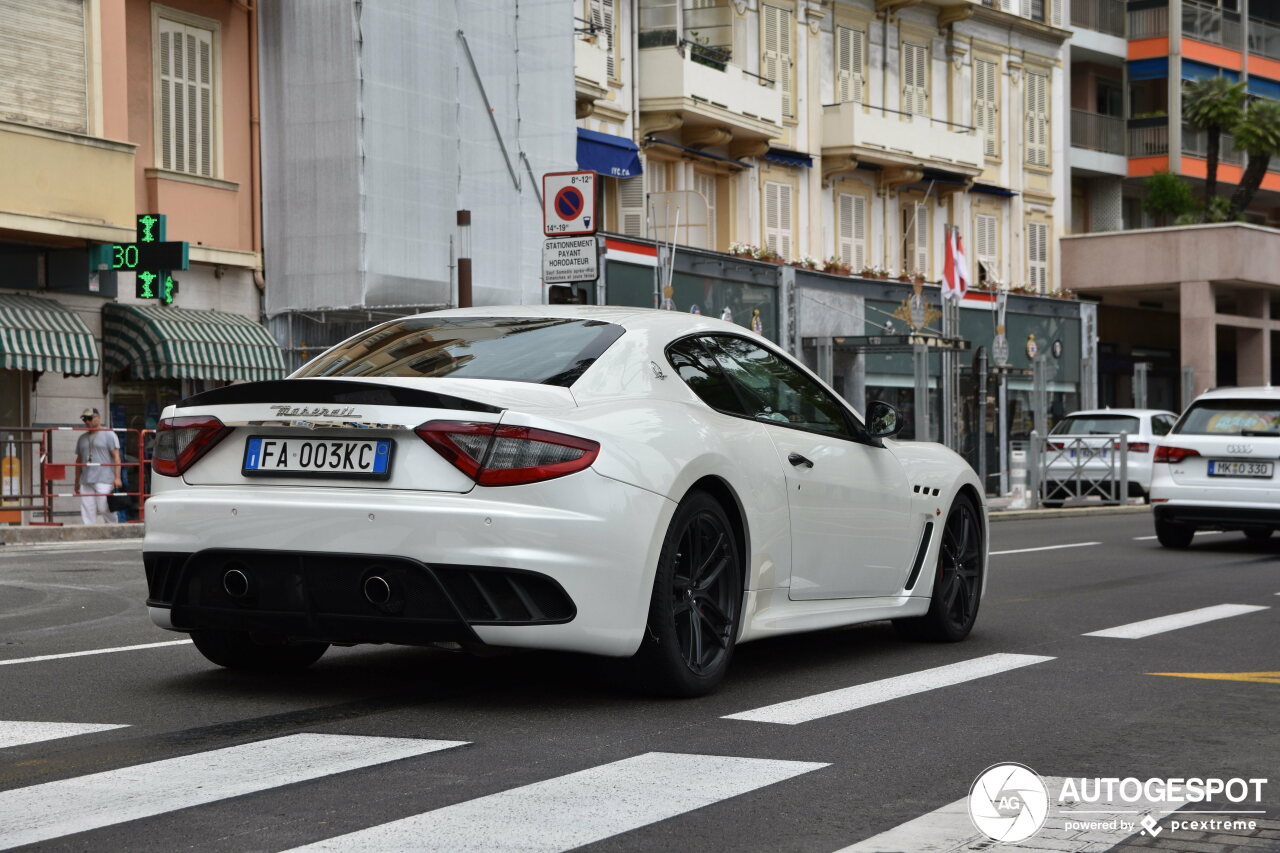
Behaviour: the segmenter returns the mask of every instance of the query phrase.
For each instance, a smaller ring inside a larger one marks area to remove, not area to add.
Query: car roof
[[[1126,416],[1137,416],[1163,414],[1176,416],[1176,414],[1168,410],[1148,409],[1114,408],[1083,410],[1068,413],[1063,417],[1090,416],[1103,416],[1107,415]]]
[[[1195,400],[1208,399],[1225,399],[1246,397],[1251,398],[1265,398],[1280,399],[1280,388],[1269,386],[1254,386],[1234,387],[1213,389],[1198,396]]]
[[[501,305],[441,310],[415,315],[421,317],[512,317],[581,319],[609,322],[629,330],[646,330],[673,337],[700,331],[734,332],[751,334],[751,330],[745,326],[704,315],[675,311],[623,306],[538,305]]]

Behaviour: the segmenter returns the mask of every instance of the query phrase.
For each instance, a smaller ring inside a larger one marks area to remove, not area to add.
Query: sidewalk
[[[145,525],[140,523],[115,524],[44,526],[0,526],[0,546],[64,542],[141,539],[145,532]]]
[[[1131,504],[1120,506],[1093,504],[1085,504],[1049,509],[1009,509],[1012,497],[1005,496],[987,498],[990,522],[1035,519],[1049,519],[1063,517],[1078,517],[1095,515],[1136,514],[1150,513],[1152,507],[1141,504]]]

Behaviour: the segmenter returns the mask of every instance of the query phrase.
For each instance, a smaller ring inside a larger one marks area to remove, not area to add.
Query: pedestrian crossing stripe
[[[1271,684],[1280,684],[1280,672],[1272,671],[1268,672],[1209,673],[1186,673],[1160,672],[1146,673],[1150,675],[1199,679],[1247,682]]]
[[[482,853],[505,851],[524,853],[559,853],[652,824],[828,766],[824,763],[706,755],[653,752],[485,796],[300,847],[288,853],[335,851],[370,853],[411,850],[417,853]]]
[[[303,733],[0,792],[0,850],[17,847],[261,791],[460,746],[464,742],[453,741]]]
[[[1082,636],[1125,639],[1143,639],[1158,634],[1219,620],[1270,609],[1264,606],[1233,604],[1221,604],[1184,612],[1135,622],[1108,629],[1087,633]]]
[[[0,721],[0,749],[28,744],[127,727],[123,724],[94,724],[15,721]]]

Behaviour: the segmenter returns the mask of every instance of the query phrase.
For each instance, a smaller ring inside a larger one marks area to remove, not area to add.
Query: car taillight
[[[1149,443],[1145,442],[1134,442],[1128,444],[1128,450],[1137,453],[1144,453],[1148,452],[1150,448]],[[1117,441],[1113,443],[1113,449],[1118,450],[1120,449],[1120,443]]]
[[[1158,445],[1155,452],[1152,462],[1176,464],[1189,457],[1200,456],[1199,452],[1193,449],[1189,449],[1170,446]]]
[[[600,445],[594,441],[540,429],[472,422],[430,421],[418,427],[414,432],[447,460],[479,485],[492,486],[524,484],[548,480],[582,470],[590,466],[598,456]]]
[[[1049,442],[1049,448],[1057,450],[1061,450],[1065,449],[1065,444],[1062,442]]]
[[[152,465],[154,473],[174,477],[181,475],[219,442],[233,431],[214,416],[188,416],[162,419],[157,428]]]

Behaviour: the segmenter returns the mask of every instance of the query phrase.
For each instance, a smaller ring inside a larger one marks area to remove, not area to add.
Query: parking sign
[[[598,227],[595,208],[595,172],[581,172],[548,173],[543,175],[544,232],[547,237],[595,234]]]

